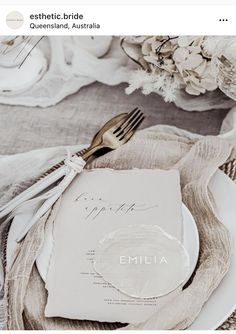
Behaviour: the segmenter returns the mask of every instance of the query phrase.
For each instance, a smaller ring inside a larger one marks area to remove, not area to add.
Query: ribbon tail
[[[71,170],[69,174],[65,176],[65,178],[61,181],[59,185],[50,190],[41,197],[38,198],[39,202],[38,203],[38,207],[44,196],[45,200],[43,203],[36,212],[25,228],[21,232],[16,240],[18,242],[20,242],[26,235],[31,227],[51,208],[63,193],[73,180],[77,174],[74,170]],[[36,201],[35,206],[37,206],[37,202]]]
[[[78,174],[84,169],[85,161],[80,157],[75,156],[71,157],[70,156],[64,161],[65,165],[55,171],[36,183],[16,197],[0,209],[0,218],[7,216],[6,220],[15,219],[21,216],[20,222],[24,218],[27,220],[24,224],[24,228],[19,234],[16,240],[18,242],[22,240],[28,232],[31,227],[50,209],[63,193],[73,180],[77,174]],[[57,183],[60,179],[62,180],[58,183]]]
[[[64,166],[53,172],[41,180],[37,182],[17,196],[11,200],[6,204],[0,208],[0,218],[2,218],[6,216],[16,209],[18,206],[30,199],[39,194],[50,186],[52,185],[62,177],[66,174],[66,170]]]

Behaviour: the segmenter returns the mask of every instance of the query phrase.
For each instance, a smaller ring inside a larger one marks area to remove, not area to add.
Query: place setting
[[[0,176],[0,330],[202,330],[235,329],[236,226],[235,222],[236,179],[235,36],[20,36],[0,36]]]
[[[8,221],[13,218],[7,241],[7,268],[6,277],[18,274],[17,262],[25,260],[25,267],[19,268],[22,274],[35,264],[47,294],[43,303],[45,319],[55,318],[77,320],[87,320],[92,328],[104,322],[109,328],[146,329],[176,329],[180,320],[184,329],[216,329],[231,313],[235,307],[236,302],[231,293],[236,269],[235,255],[231,255],[230,245],[236,228],[232,225],[233,207],[223,191],[231,194],[232,201],[236,195],[235,184],[219,167],[229,172],[232,161],[232,146],[221,138],[205,137],[188,140],[176,132],[162,126],[136,132],[145,115],[138,107],[129,113],[120,114],[109,120],[96,134],[89,145],[83,145],[79,150],[72,152],[68,150],[65,159],[44,171],[32,185],[1,207],[0,218]],[[222,302],[222,295],[228,295],[224,308],[218,309]],[[9,289],[9,295],[16,292],[13,284]],[[16,315],[11,314],[13,325]],[[190,305],[195,302],[196,308]]]

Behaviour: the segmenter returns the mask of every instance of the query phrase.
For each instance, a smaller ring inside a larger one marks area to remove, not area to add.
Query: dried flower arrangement
[[[139,89],[146,95],[152,92],[160,94],[166,102],[170,102],[175,101],[177,91],[183,89],[186,93],[194,96],[198,96],[207,92],[216,90],[218,88],[217,78],[216,59],[224,54],[228,60],[236,62],[236,37],[214,36],[127,36],[121,38],[121,46],[127,56],[140,65],[141,69],[134,71],[129,80],[129,86],[126,90],[126,94],[131,94],[134,90]]]

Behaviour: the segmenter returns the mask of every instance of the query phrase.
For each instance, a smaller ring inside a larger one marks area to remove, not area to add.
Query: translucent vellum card
[[[130,225],[114,231],[108,234],[100,241],[95,250],[94,268],[104,279],[126,295],[137,298],[158,298],[168,294],[176,289],[179,285],[185,281],[189,272],[189,257],[183,245],[175,238],[165,232],[156,225],[151,225]]]
[[[178,241],[182,241],[182,207],[179,174],[176,170],[165,171],[159,170],[141,170],[137,169],[117,171],[108,169],[98,169],[90,171],[83,171],[73,182],[64,194],[54,224],[54,246],[46,281],[46,287],[48,291],[48,299],[45,311],[47,318],[56,316],[73,319],[83,319],[114,322],[135,323],[145,320],[158,309],[159,302],[158,298],[136,298],[122,292],[107,281],[94,269],[95,250],[100,241],[108,234],[131,225],[136,228],[143,226],[159,227]],[[145,233],[143,237],[142,260],[138,253],[143,265],[147,265],[150,261],[150,251],[147,243],[147,255],[145,259]],[[124,259],[124,254],[120,254],[120,259],[127,262],[128,256],[126,251]],[[155,256],[155,261],[164,261],[162,257]],[[169,274],[173,276],[173,267]],[[127,230],[132,232],[132,228]]]

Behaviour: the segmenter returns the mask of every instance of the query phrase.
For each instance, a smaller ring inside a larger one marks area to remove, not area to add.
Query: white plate
[[[0,94],[4,96],[9,96],[17,94],[24,91],[28,89],[41,78],[44,74],[47,68],[47,63],[46,59],[43,54],[40,50],[36,48],[32,50],[33,46],[31,45],[26,45],[26,41],[25,44],[22,48],[23,52],[20,57],[23,62],[24,56],[26,57],[28,53],[30,53],[26,60],[21,67],[16,63],[14,67],[14,57],[17,58],[17,53],[19,53],[20,49],[15,50],[16,54],[13,53],[12,67],[5,67],[0,65]],[[1,60],[10,58],[6,56],[4,58],[3,55]]]
[[[196,330],[211,330],[215,329],[225,321],[236,308],[235,282],[236,276],[236,223],[235,225],[236,217],[236,184],[222,172],[219,169],[213,176],[209,185],[209,187],[215,199],[217,211],[222,221],[228,229],[233,240],[233,254],[230,269],[220,285],[211,296],[203,308],[198,317],[189,329]],[[7,261],[10,261],[15,248],[17,235],[21,229],[16,223],[14,227],[12,224],[9,234],[9,238],[7,248]],[[45,243],[43,252],[49,253],[50,243],[49,239]],[[40,257],[44,257],[43,253],[41,253]],[[37,262],[42,261],[38,259]]]
[[[236,193],[236,184],[226,175],[222,171],[218,170],[212,178],[209,185],[209,188],[215,199],[218,214],[222,221],[229,231],[233,242],[233,254],[229,271],[218,287],[213,293],[203,308],[197,319],[195,321],[189,328],[191,330],[213,330],[219,327],[232,313],[236,308],[236,295],[235,291],[236,271]]]

